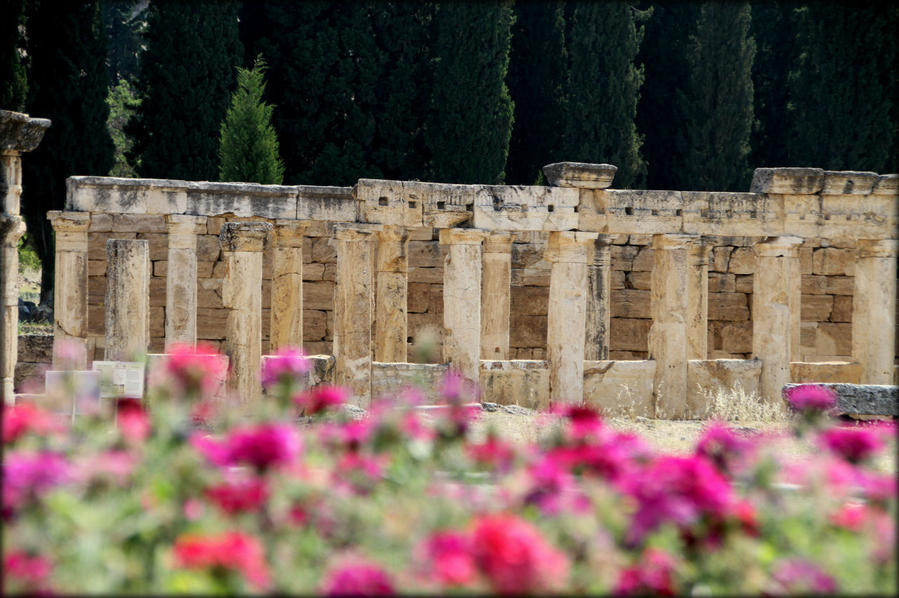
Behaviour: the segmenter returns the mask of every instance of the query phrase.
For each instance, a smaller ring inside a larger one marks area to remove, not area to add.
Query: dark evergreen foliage
[[[139,58],[141,47],[141,31],[146,25],[145,16],[146,2],[141,0],[107,0],[102,3],[102,12],[104,25],[108,34],[107,75],[111,85],[120,78],[132,81],[138,76]]]
[[[235,79],[234,67],[241,64],[243,54],[238,35],[237,2],[151,2],[147,15],[146,49],[141,59],[140,74],[136,87],[140,106],[126,128],[134,143],[130,159],[141,176],[195,180],[216,180],[218,175],[218,154],[220,127],[229,103]]]
[[[440,3],[437,9],[434,48],[436,62],[433,90],[425,140],[430,151],[429,178],[434,181],[464,183],[499,183],[503,181],[513,117],[513,104],[504,80],[508,67],[513,13],[509,2],[491,3]]]
[[[564,127],[564,96],[567,74],[567,53],[565,41],[564,1],[548,2],[532,0],[516,1],[508,79],[508,85],[514,105],[514,120],[506,169],[506,181],[511,184],[534,184],[538,179],[543,165],[567,159],[561,152],[561,138]]]
[[[748,163],[750,134],[753,121],[753,89],[751,76],[755,44],[749,33],[751,16],[749,4],[733,2],[709,2],[700,9],[695,36],[691,36],[687,52],[689,71],[686,87],[677,93],[677,117],[682,127],[676,143],[679,163],[675,163],[679,189],[740,191],[748,189],[751,174]]]
[[[8,110],[20,111],[24,109],[27,90],[26,70],[21,57],[22,42],[20,30],[24,23],[24,0],[0,0],[0,15],[4,16],[0,22],[0,108]]]
[[[616,187],[640,186],[647,170],[640,153],[641,138],[637,132],[635,120],[639,91],[643,81],[643,68],[635,63],[644,28],[635,21],[640,17],[628,1],[576,3],[573,7],[568,25],[567,43],[569,63],[568,87],[565,117],[565,133],[562,153],[565,160],[615,164],[618,168],[615,180]]]
[[[106,102],[107,86],[105,65],[106,41],[98,1],[61,3],[42,0],[28,3],[28,52],[30,59],[28,112],[34,116],[51,119],[52,123],[39,147],[23,160],[23,192],[22,211],[28,226],[28,234],[42,262],[42,281],[41,302],[45,303],[53,286],[54,256],[52,228],[46,219],[47,210],[63,210],[66,194],[66,178],[73,175],[106,175],[113,164],[113,144],[106,126],[108,111]]]
[[[872,2],[855,5],[839,2],[812,2],[797,12],[797,42],[799,56],[790,78],[790,132],[788,148],[790,165],[820,167],[830,169],[872,170],[879,172],[895,172],[897,165],[896,147],[897,125],[896,87],[898,10],[890,2]]]

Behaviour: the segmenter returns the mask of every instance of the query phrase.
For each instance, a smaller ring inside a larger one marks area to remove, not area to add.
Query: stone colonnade
[[[46,119],[31,118],[26,114],[4,110],[0,110],[0,403],[13,402],[14,391],[13,384],[18,345],[18,244],[25,231],[25,224],[20,215],[20,199],[22,192],[22,177],[21,154],[34,150],[38,146],[51,122]]]

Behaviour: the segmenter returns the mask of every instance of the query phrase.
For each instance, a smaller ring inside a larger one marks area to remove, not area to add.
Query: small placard
[[[141,362],[103,361],[93,361],[93,370],[100,372],[100,398],[131,398],[142,399],[144,392],[144,384],[145,364]]]

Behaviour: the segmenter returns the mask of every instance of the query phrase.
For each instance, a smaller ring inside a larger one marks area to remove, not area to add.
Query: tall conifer
[[[426,139],[430,154],[429,178],[436,181],[462,183],[499,183],[503,181],[513,117],[513,106],[505,81],[508,66],[513,15],[509,2],[493,3],[440,3],[436,13],[436,30],[434,42],[436,63],[430,116],[427,125]]]
[[[22,40],[20,34],[20,28],[24,23],[24,0],[0,0],[0,14],[3,18],[0,22],[0,108],[8,110],[21,111],[24,107],[27,89],[25,64],[21,61],[20,51],[22,47]]]
[[[748,163],[749,144],[753,115],[753,90],[751,74],[755,45],[749,33],[751,15],[749,5],[744,3],[710,2],[701,6],[695,35],[691,36],[687,51],[689,72],[685,89],[677,93],[677,119],[682,128],[676,144],[679,162],[676,169],[681,189],[738,191],[748,189],[750,174]]]
[[[565,45],[564,3],[529,0],[519,0],[516,4],[508,79],[509,90],[514,104],[514,120],[506,169],[506,182],[513,184],[533,184],[538,178],[542,165],[566,159],[560,152],[564,118],[563,101],[567,72],[567,52]]]
[[[51,119],[52,123],[39,147],[23,161],[23,187],[22,210],[31,240],[42,262],[41,302],[45,303],[53,286],[54,266],[54,247],[51,227],[46,218],[47,211],[63,209],[66,196],[66,178],[73,175],[106,175],[113,164],[113,144],[106,126],[108,108],[106,103],[107,83],[105,66],[106,42],[98,1],[62,3],[41,0],[28,3],[28,54],[30,58],[28,112],[34,116]]]
[[[635,63],[644,28],[637,25],[635,10],[628,1],[578,3],[574,5],[568,25],[568,44],[569,69],[564,149],[565,160],[610,163],[617,166],[616,186],[626,187],[640,185],[645,174],[645,163],[640,154],[641,139],[637,132],[635,120],[639,91],[643,81],[643,68]]]
[[[238,36],[237,3],[209,1],[183,2],[162,1],[150,3],[147,17],[146,48],[141,58],[140,73],[136,86],[140,106],[125,130],[134,138],[131,160],[140,175],[145,177],[199,180],[216,180],[218,175],[218,153],[220,126],[228,106],[235,79],[234,67],[241,64],[243,53]]]

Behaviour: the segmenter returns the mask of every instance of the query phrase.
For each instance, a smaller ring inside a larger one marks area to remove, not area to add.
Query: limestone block
[[[710,293],[708,301],[708,320],[742,321],[750,319],[749,307],[746,294],[742,293]]]
[[[751,294],[753,291],[754,281],[753,283],[754,278],[752,274],[747,275],[737,275],[735,278],[735,292]]]
[[[651,271],[638,271],[634,270],[626,275],[626,288],[647,291],[651,289]]]
[[[820,322],[816,330],[815,344],[815,348],[817,355],[824,356],[848,356],[852,355],[852,325],[849,323]]]
[[[308,341],[324,339],[327,333],[327,327],[328,319],[325,311],[317,310],[313,310],[305,309],[303,312],[303,319],[304,343]]]
[[[895,238],[899,213],[899,200],[895,193],[891,195],[869,195],[865,196],[853,195],[821,196],[823,220],[821,223],[819,236],[839,242],[852,241],[859,238]]]
[[[105,359],[111,361],[132,361],[146,353],[149,342],[149,284],[150,272],[148,243],[141,240],[108,240],[107,245],[107,267],[108,271],[105,301]]]
[[[506,405],[519,405],[533,409],[543,409],[549,405],[549,371],[545,361],[517,359],[519,360],[481,360],[480,364],[479,381],[481,389],[481,400]]]
[[[336,263],[337,255],[336,245],[328,238],[316,238],[313,242],[310,252],[313,262],[326,263]],[[306,252],[304,249],[304,255]]]
[[[713,248],[710,255],[709,268],[710,271],[723,273],[728,272],[729,260],[734,248],[727,246],[718,246]]]
[[[815,248],[806,240],[803,245],[799,250],[800,270],[803,275],[810,274],[813,272],[813,253]]]
[[[777,168],[756,168],[751,183],[750,192],[774,194],[815,194],[821,191],[824,183],[824,170],[817,168],[805,168],[779,167]]]
[[[832,295],[810,295],[802,294],[801,319],[807,321],[825,322],[829,320],[834,306],[834,300]]]
[[[752,323],[747,320],[742,322],[730,322],[721,324],[719,329],[722,342],[721,349],[729,353],[751,353],[752,349]]]
[[[644,290],[639,290],[625,289],[615,291],[611,293],[611,317],[616,318],[646,318],[650,317],[650,291]]]
[[[755,256],[751,247],[738,247],[731,253],[728,265],[728,272],[742,275],[755,273]]]
[[[410,240],[408,244],[408,260],[410,265],[418,267],[442,267],[447,251],[445,247],[440,246],[438,242],[432,241],[412,241]]]
[[[833,195],[865,195],[870,194],[878,178],[878,174],[874,172],[864,171],[835,171],[825,170],[823,186],[821,192],[822,194]]]
[[[837,296],[834,296],[834,304],[830,319],[833,322],[851,322],[852,314],[852,306],[853,298],[850,296],[841,295]]]
[[[602,195],[605,206],[597,206],[597,210],[602,208],[608,216],[608,230],[603,232],[616,233],[643,234],[676,233],[682,232],[684,203],[682,193],[677,191],[629,190],[608,190]]]
[[[838,382],[859,384],[862,372],[861,364],[850,362],[791,362],[790,366],[791,378],[791,383],[818,383],[823,382],[834,383]]]
[[[648,351],[628,351],[610,350],[609,354],[610,360],[625,361],[635,361],[646,360],[648,357]]]
[[[579,194],[576,189],[556,187],[518,186],[495,186],[482,186],[476,193],[473,206],[474,216],[473,221],[474,227],[486,230],[505,231],[560,231],[573,230],[578,227],[578,215],[575,210],[579,202]]]
[[[710,272],[708,280],[709,284],[709,293],[731,293],[735,292],[735,275],[731,274],[725,274],[717,272]]]
[[[335,283],[327,281],[303,283],[303,303],[305,308],[310,309],[328,310],[333,309]]]
[[[639,361],[584,361],[584,400],[587,405],[599,409],[605,417],[653,417],[653,388],[652,383],[655,373],[655,361],[649,360]]]
[[[197,242],[197,261],[210,261],[215,262],[219,260],[221,256],[221,248],[218,235],[198,235]]]
[[[542,264],[546,264],[543,255],[545,247],[545,242],[540,244],[534,243],[526,243],[517,242],[512,244],[511,252],[512,254],[512,265],[513,269],[529,268]]]
[[[415,199],[410,199],[405,192],[403,182],[377,179],[359,179],[353,189],[353,196],[361,211],[361,221],[395,226],[418,227],[423,225],[422,215],[423,211],[422,201]]]
[[[569,187],[593,189],[604,189],[610,187],[618,168],[610,164],[597,164],[573,162],[561,162],[545,165],[542,170],[550,185],[561,187]]]
[[[855,251],[848,249],[823,248],[815,250],[813,257],[813,271],[815,274],[832,275],[840,275],[853,276],[855,269]]]
[[[873,194],[891,195],[895,196],[899,191],[899,174],[884,174],[879,176],[872,190]]]
[[[899,387],[891,385],[829,383],[823,383],[823,385],[832,389],[838,396],[837,406],[838,412],[847,413],[877,415],[899,416]],[[796,384],[786,384],[783,389],[784,396]]]
[[[359,214],[358,204],[353,197],[352,187],[320,186],[295,186],[297,198],[296,219],[331,222],[353,222],[358,220]]]
[[[423,313],[427,312],[430,299],[430,291],[431,285],[424,283],[411,283],[408,286],[407,307],[408,313]]]
[[[318,281],[323,279],[325,268],[325,264],[308,262],[304,260],[303,269],[303,281]],[[304,257],[306,257],[304,252]]]
[[[372,362],[372,397],[376,400],[380,398],[395,401],[403,391],[411,387],[422,391],[429,403],[438,403],[440,383],[449,368],[446,364],[388,363]]]
[[[137,179],[89,176],[72,176],[67,179],[67,209],[77,211],[102,212],[117,214],[158,214],[183,213],[187,209],[188,203],[187,194],[191,184],[185,181],[157,179]]]
[[[782,224],[780,218],[780,202],[776,199],[760,193],[704,192],[691,192],[685,191],[681,194],[683,198],[683,232],[703,234],[761,236],[781,233]]]
[[[763,363],[755,359],[748,360],[718,359],[716,360],[690,360],[687,367],[688,403],[692,418],[705,418],[709,416],[710,400],[718,394],[730,395],[736,391],[740,391],[757,400],[760,391],[759,382]]]
[[[266,185],[251,183],[222,183],[204,182],[192,183],[188,193],[188,208],[182,212],[192,215],[210,216],[229,214],[239,217],[249,218],[286,219],[297,219],[297,188],[292,186]]]
[[[820,295],[827,294],[827,284],[828,276],[818,275],[802,274],[801,290],[803,295]]]
[[[442,284],[443,280],[443,268],[417,267],[410,266],[408,273],[408,282],[413,283]]]
[[[647,351],[648,333],[653,321],[648,319],[618,318],[613,318],[610,323],[610,350],[633,351]]]
[[[826,291],[828,294],[839,295],[852,295],[854,292],[854,277],[846,276],[828,276],[826,279]]]
[[[544,287],[512,287],[511,292],[512,314],[531,315],[546,315],[548,303],[548,288]]]
[[[510,334],[510,345],[518,347],[524,347],[537,348],[546,346],[547,318],[545,315],[528,315],[513,313],[511,317]]]
[[[579,198],[579,204],[577,208],[578,216],[578,230],[587,231],[603,231],[607,230],[608,222],[608,216],[605,211],[608,201],[605,197],[606,191],[601,189],[592,190],[588,189],[580,189]],[[627,234],[623,235],[626,243]]]
[[[611,270],[617,270],[632,271],[634,260],[637,256],[640,250],[637,246],[624,245],[622,246],[614,245],[610,248]]]
[[[92,213],[90,222],[89,231],[92,232],[112,232],[112,215],[104,213]]]
[[[822,200],[819,195],[784,195],[780,197],[783,202],[783,211],[784,215],[783,234],[809,238],[818,238],[822,236],[821,226],[824,221],[822,211]]]
[[[19,153],[32,151],[39,145],[47,128],[51,125],[51,120],[40,118],[31,118],[28,114],[9,110],[0,110],[0,150],[4,150],[10,153],[14,152]]]
[[[610,289],[614,290],[617,289],[622,289],[626,287],[626,275],[624,271],[618,270],[612,270],[609,277],[610,279]]]

